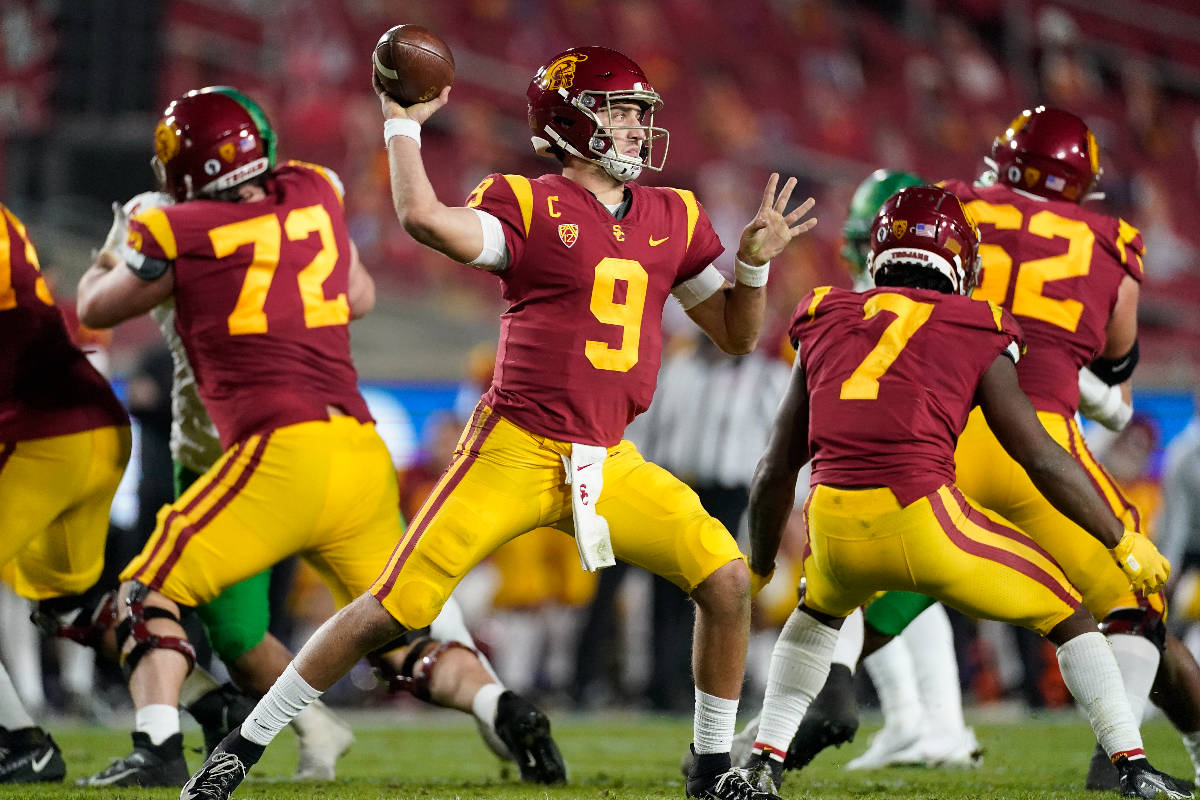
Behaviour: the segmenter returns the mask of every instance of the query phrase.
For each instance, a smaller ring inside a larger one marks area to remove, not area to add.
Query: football
[[[375,74],[388,94],[405,106],[428,101],[438,96],[442,89],[453,82],[455,67],[453,56],[447,45],[437,34],[419,25],[403,24],[392,27],[382,35],[375,46],[372,59]]]

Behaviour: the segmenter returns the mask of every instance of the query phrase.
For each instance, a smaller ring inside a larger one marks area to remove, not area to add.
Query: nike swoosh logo
[[[667,241],[671,236],[667,236],[660,239],[655,239],[652,235],[649,239],[649,244],[651,247],[655,247]]]
[[[594,462],[583,466],[577,467],[577,471],[581,471],[590,467],[594,465]]]
[[[96,776],[89,780],[87,785],[99,786],[104,785],[110,785],[127,777],[135,774],[139,770],[136,768],[130,768],[114,774],[107,774],[100,778]]]
[[[54,754],[53,748],[50,748],[40,757],[33,760],[31,763],[32,768],[35,773],[39,773],[47,766]]]

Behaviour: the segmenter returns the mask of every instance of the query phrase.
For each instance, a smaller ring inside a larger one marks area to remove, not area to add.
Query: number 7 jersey
[[[340,182],[323,168],[292,161],[270,174],[265,201],[251,203],[196,200],[142,212],[131,220],[128,244],[145,259],[171,262],[174,266],[175,323],[196,376],[197,388],[226,448],[247,436],[302,422],[328,419],[327,406],[335,406],[364,423],[372,420],[359,391],[349,346],[349,270],[351,251],[344,215]]]
[[[629,422],[648,407],[654,391],[662,350],[661,322],[664,305],[673,288],[702,272],[723,250],[702,207],[689,191],[626,184],[631,196],[628,213],[619,221],[586,189],[559,174],[530,180],[516,175],[490,175],[481,182],[466,203],[496,216],[503,226],[510,261],[500,274],[507,310],[503,313],[493,382],[483,401],[520,427],[560,441],[609,446],[619,442]]]
[[[942,186],[957,195],[979,223],[981,238],[982,278],[972,297],[998,303],[1019,319],[1029,348],[1018,369],[1019,383],[1037,409],[1072,416],[1078,408],[1078,370],[1099,356],[1106,342],[1106,328],[1120,284],[1127,274],[1139,282],[1143,279],[1143,244],[1141,234],[1127,222],[1065,201],[1035,200],[1003,186],[980,187],[949,179]]]
[[[808,438],[812,462],[812,483],[844,488],[888,486],[903,506],[955,481],[954,446],[965,425],[981,377],[1003,351],[1017,361],[1022,344],[1021,331],[1011,315],[994,304],[928,290],[886,287],[861,293],[822,286],[804,297],[793,316],[790,333],[805,371],[809,398]]]

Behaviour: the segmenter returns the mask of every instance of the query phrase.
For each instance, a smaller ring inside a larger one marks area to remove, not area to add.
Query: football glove
[[[1170,575],[1171,570],[1169,562],[1157,549],[1153,543],[1143,534],[1127,530],[1118,544],[1111,551],[1119,566],[1129,579],[1134,590],[1149,593],[1157,591],[1165,585]]]
[[[773,566],[771,570],[767,575],[761,575],[750,568],[750,595],[752,598],[759,594],[764,587],[772,580],[775,570]]]
[[[148,209],[172,205],[174,201],[172,197],[162,192],[148,191],[137,194],[122,206],[114,202],[112,206],[114,219],[101,250],[117,254],[127,238],[129,221],[131,217]]]

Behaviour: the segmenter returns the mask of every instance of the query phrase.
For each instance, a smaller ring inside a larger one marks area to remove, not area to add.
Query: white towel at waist
[[[608,522],[596,512],[596,503],[599,499],[603,484],[603,466],[607,453],[607,447],[572,443],[570,457],[562,456],[566,473],[565,483],[572,486],[572,507],[575,538],[582,566],[588,572],[615,565]]]

